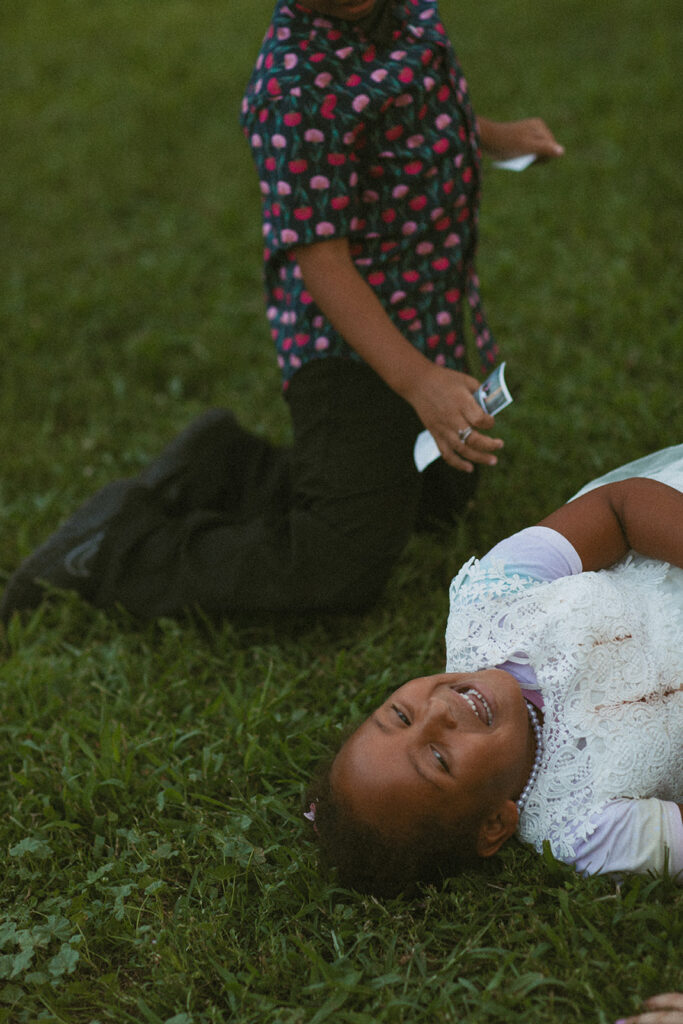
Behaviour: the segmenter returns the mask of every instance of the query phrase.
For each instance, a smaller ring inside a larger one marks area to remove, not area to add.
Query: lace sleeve
[[[480,561],[473,557],[461,569],[450,585],[450,611],[446,631],[447,671],[467,670],[505,664],[509,658],[523,664],[527,658],[519,656],[510,640],[510,631],[503,628],[505,617],[504,607],[509,598],[562,577],[579,574],[582,568],[579,556],[568,540],[561,534],[547,527],[535,526],[520,531],[497,544]],[[486,650],[485,661],[477,664],[474,649],[481,653],[483,646]]]

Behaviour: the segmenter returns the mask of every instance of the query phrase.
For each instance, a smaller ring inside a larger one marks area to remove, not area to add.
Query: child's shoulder
[[[335,107],[337,116],[347,108],[350,115],[359,114],[369,104],[377,110],[407,90],[413,91],[427,81],[440,44],[451,47],[439,18],[435,0],[404,0],[403,29],[393,48],[379,49],[361,33],[355,24],[305,12],[297,3],[284,1],[277,5],[247,88],[246,97],[255,105],[288,99],[296,106],[304,105],[311,109],[324,102]]]

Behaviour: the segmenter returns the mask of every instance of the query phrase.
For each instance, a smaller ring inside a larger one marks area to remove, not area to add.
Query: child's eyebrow
[[[384,733],[388,733],[391,731],[388,726],[379,719],[376,714],[371,715],[370,720],[374,725]]]

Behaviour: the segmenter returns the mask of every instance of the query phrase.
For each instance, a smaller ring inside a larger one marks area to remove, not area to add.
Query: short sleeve
[[[263,119],[251,133],[249,139],[259,178],[263,202],[264,242],[271,254],[296,246],[348,235],[357,219],[358,156],[356,150],[358,123],[340,108],[335,96],[324,85],[313,82],[307,92],[306,101],[290,96],[271,99],[263,108]]]
[[[612,801],[592,819],[595,827],[589,838],[576,843],[574,865],[579,872],[586,875],[613,873],[661,873],[666,869],[679,885],[683,885],[683,821],[677,803],[651,798],[647,799],[625,799]]]
[[[480,564],[483,569],[489,570],[498,564],[507,576],[518,576],[532,580],[548,582],[561,577],[574,575],[582,572],[582,564],[579,556],[572,544],[560,533],[548,527],[542,526],[534,526],[525,529],[498,543],[481,559]]]

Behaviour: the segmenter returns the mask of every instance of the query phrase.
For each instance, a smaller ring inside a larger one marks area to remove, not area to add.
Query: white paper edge
[[[416,467],[419,472],[423,472],[425,468],[438,458],[441,453],[433,437],[429,431],[423,430],[417,437],[415,442],[413,456]]]
[[[526,154],[508,160],[498,161],[493,161],[493,166],[502,169],[520,172],[529,167],[536,159],[536,154]]]

